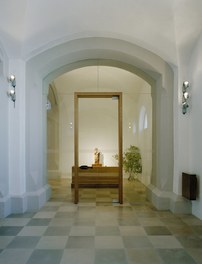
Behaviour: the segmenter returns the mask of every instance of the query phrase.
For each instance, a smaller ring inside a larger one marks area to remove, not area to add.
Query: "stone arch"
[[[148,196],[158,208],[169,209],[169,203],[170,195],[163,195],[173,191],[173,102],[174,77],[170,66],[158,56],[142,48],[128,42],[116,39],[104,38],[87,38],[81,39],[73,40],[50,49],[28,60],[26,64],[27,110],[27,128],[27,143],[26,150],[28,154],[26,163],[30,165],[26,167],[27,183],[26,188],[28,192],[36,192],[40,189],[43,194],[43,202],[48,196],[48,188],[46,182],[46,127],[45,128],[46,113],[45,108],[46,104],[48,84],[58,76],[65,72],[78,68],[91,65],[100,65],[111,66],[121,68],[134,73],[142,78],[150,84],[152,88],[153,112],[153,153],[154,155],[152,169],[152,184],[148,191]],[[159,190],[165,199],[162,201],[161,196],[153,192],[153,190]],[[30,199],[30,207],[33,207]],[[37,126],[37,131],[33,128]]]

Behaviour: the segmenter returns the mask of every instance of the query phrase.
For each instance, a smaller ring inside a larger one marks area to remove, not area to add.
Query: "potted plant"
[[[123,154],[123,167],[125,172],[130,174],[129,175],[128,180],[131,181],[137,178],[137,174],[142,172],[142,163],[140,151],[138,147],[131,145],[130,146],[130,147],[126,149],[126,150]],[[117,161],[118,159],[118,154],[117,154],[114,156]]]

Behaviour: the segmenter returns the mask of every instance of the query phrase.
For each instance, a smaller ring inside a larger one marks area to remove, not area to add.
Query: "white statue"
[[[95,148],[94,151],[94,164],[99,164],[100,160],[100,151],[99,153],[98,148]]]

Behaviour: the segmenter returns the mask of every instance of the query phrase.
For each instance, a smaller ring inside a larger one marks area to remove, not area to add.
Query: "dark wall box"
[[[190,200],[196,200],[197,186],[197,178],[195,174],[191,174],[185,173],[183,171],[182,176],[182,196]]]

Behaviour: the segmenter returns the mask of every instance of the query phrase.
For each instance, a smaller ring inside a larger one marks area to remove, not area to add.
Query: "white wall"
[[[0,144],[1,150],[0,166],[1,170],[0,175],[0,197],[2,197],[0,204],[1,208],[0,213],[0,217],[8,215],[11,212],[21,212],[25,210],[26,206],[24,202],[23,196],[25,192],[25,89],[25,75],[24,77],[25,69],[23,60],[10,60],[8,64],[6,56],[2,58],[0,55],[0,83],[2,88],[0,92],[1,116]],[[16,100],[15,105],[7,95],[7,92],[11,87],[7,80],[7,79],[10,74],[14,74],[16,78]]]
[[[100,162],[104,166],[112,166],[116,165],[116,161],[112,156],[118,153],[118,101],[110,98],[102,98],[98,99],[94,98],[88,99],[84,98],[80,98],[79,101],[79,165],[86,165],[91,166],[95,163],[93,154],[95,148],[98,148],[100,154]]]
[[[189,137],[188,141],[190,162],[189,172],[197,175],[198,183],[198,189],[197,200],[193,202],[193,214],[201,218],[202,220],[202,179],[201,181],[202,173],[202,138],[201,140],[202,131],[201,119],[202,111],[202,59],[201,61],[202,55],[202,33],[200,38],[196,43],[194,52],[193,52],[189,67],[190,77],[190,102],[190,109],[188,109],[189,113],[188,112],[189,119],[186,121],[189,122]]]
[[[138,144],[141,150],[143,166],[142,170],[143,169],[141,177],[139,177],[144,184],[147,185],[151,183],[152,161],[152,156],[153,152],[152,147],[152,103],[151,93],[149,91],[148,84],[144,83],[142,88],[145,92],[140,95],[138,102],[137,110],[138,114],[138,127],[137,131],[138,135]]]
[[[0,155],[0,205],[1,207],[1,199],[6,197],[8,195],[9,191],[9,178],[8,157],[8,135],[9,135],[8,131],[9,113],[8,114],[9,109],[8,106],[9,100],[7,96],[7,91],[9,86],[7,81],[6,80],[6,64],[8,63],[5,55],[1,49],[0,50],[0,103],[1,107],[0,116],[1,123],[0,124],[0,150],[1,148]],[[0,207],[0,216],[1,218],[1,213],[4,209]]]
[[[49,178],[52,178],[59,177],[59,110],[57,97],[57,93],[55,90],[54,86],[49,85],[49,88],[48,99],[50,103],[51,107],[47,112],[47,164],[48,174]]]

